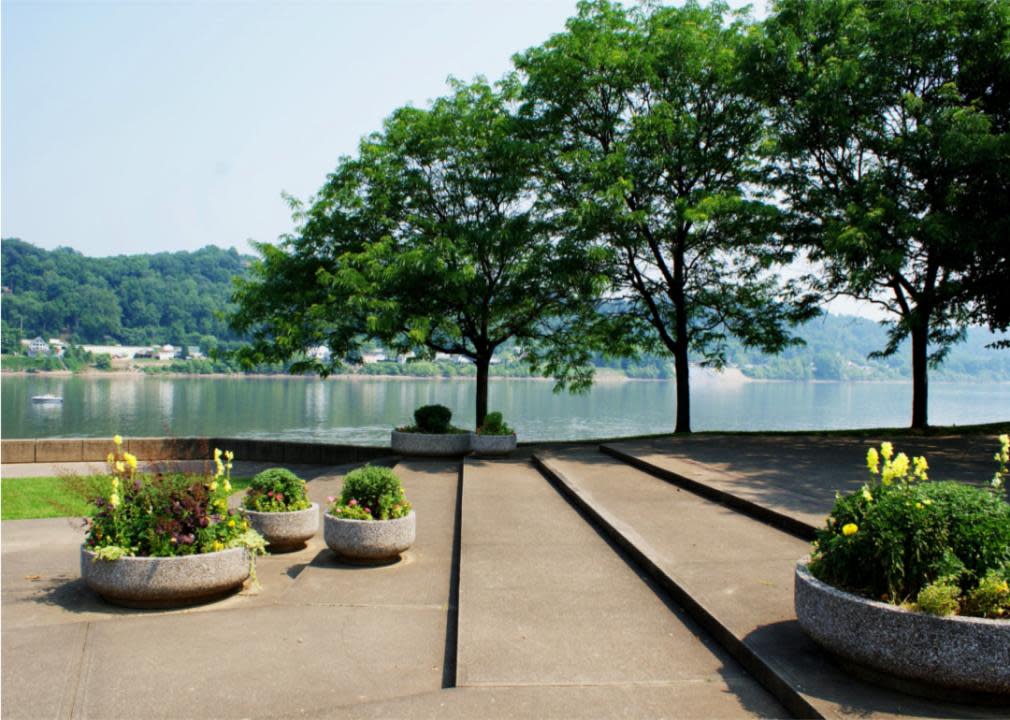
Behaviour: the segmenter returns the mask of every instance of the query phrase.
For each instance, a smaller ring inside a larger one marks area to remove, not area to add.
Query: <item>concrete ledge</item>
[[[35,463],[36,442],[33,440],[4,440],[0,449],[0,462],[5,463]]]
[[[816,527],[791,516],[777,511],[663,468],[658,467],[650,463],[610,445],[600,444],[600,451],[633,467],[707,499],[712,500],[804,540],[813,541],[816,537]]]
[[[473,433],[461,433],[431,434],[415,432],[405,432],[394,430],[391,435],[391,445],[394,452],[404,455],[411,455],[433,457],[460,457],[469,453],[471,448],[471,437]]]
[[[41,463],[46,462],[78,462],[83,460],[83,441],[79,439],[53,439],[41,443],[37,442],[35,450],[35,462]]]
[[[231,438],[124,438],[123,449],[145,461],[172,460],[211,460],[214,448],[233,451],[239,461],[332,465],[362,462],[391,456],[391,450],[386,447],[340,445]],[[3,440],[0,444],[0,457],[3,463],[18,464],[72,462],[102,462],[115,448],[110,438],[74,438],[70,439],[21,439]]]

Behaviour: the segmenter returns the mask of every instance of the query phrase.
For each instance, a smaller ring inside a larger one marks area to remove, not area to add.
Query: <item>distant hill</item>
[[[243,274],[250,258],[235,251],[209,246],[196,251],[92,258],[66,247],[48,251],[17,239],[2,239],[2,315],[5,336],[22,328],[24,337],[63,336],[82,343],[103,343],[111,340],[125,344],[172,343],[198,343],[203,335],[223,340],[237,339],[217,313],[229,308],[232,276]]]
[[[24,336],[67,337],[77,342],[99,344],[111,340],[126,344],[230,344],[240,340],[218,315],[229,310],[233,276],[243,275],[252,257],[210,246],[197,251],[91,258],[64,247],[49,252],[17,239],[3,239],[2,244],[2,317],[5,348],[23,324]],[[827,315],[810,321],[795,331],[807,344],[793,347],[774,357],[746,349],[732,340],[727,347],[727,361],[749,377],[761,379],[881,380],[910,378],[910,355],[906,347],[890,358],[868,360],[868,354],[885,346],[885,330],[874,321],[859,317]],[[970,328],[965,342],[953,347],[944,363],[929,376],[934,380],[1010,381],[1010,351],[985,348],[996,337],[982,328]],[[599,360],[598,365],[618,369],[633,378],[673,377],[671,358],[660,356],[638,360]]]

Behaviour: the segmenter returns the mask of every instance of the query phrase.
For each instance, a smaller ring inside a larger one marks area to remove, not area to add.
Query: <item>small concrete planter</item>
[[[380,564],[393,561],[413,544],[416,536],[416,514],[412,510],[407,516],[392,520],[354,520],[342,519],[326,513],[324,517],[324,538],[328,547],[343,560],[363,564]]]
[[[965,693],[978,693],[988,696],[1006,696],[1010,702],[1010,621],[956,616],[940,617],[911,611],[888,604],[866,599],[825,584],[811,575],[805,558],[797,564],[795,574],[795,601],[797,617],[803,630],[826,650],[869,671],[868,675],[887,684],[892,676],[913,682],[903,688],[913,692],[932,694],[931,688],[948,688]]]
[[[391,444],[393,451],[403,455],[438,456],[452,457],[466,455],[471,450],[471,437],[473,433],[462,433],[430,434],[393,430],[391,436]]]
[[[250,526],[265,538],[268,544],[268,551],[272,553],[296,550],[305,546],[306,542],[315,535],[319,527],[319,506],[314,502],[308,509],[286,512],[264,512],[241,509],[249,521]]]
[[[151,608],[168,608],[197,604],[219,598],[240,587],[250,574],[251,558],[246,548],[234,548],[212,553],[169,557],[125,557],[115,560],[97,560],[93,552],[82,546],[80,556],[81,574],[86,584],[109,602],[130,607]]]
[[[517,439],[514,433],[507,435],[482,435],[478,433],[471,434],[471,451],[478,455],[507,455],[516,449],[517,445]]]

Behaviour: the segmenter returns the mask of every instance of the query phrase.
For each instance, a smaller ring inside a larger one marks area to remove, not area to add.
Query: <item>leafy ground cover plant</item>
[[[263,554],[265,545],[262,537],[248,526],[247,522],[237,511],[228,509],[227,499],[232,489],[230,478],[233,454],[214,449],[215,474],[203,477],[179,473],[137,474],[137,458],[122,449],[122,439],[118,435],[114,439],[115,451],[106,458],[110,468],[110,493],[92,499],[98,511],[87,522],[86,547],[95,552],[98,559],[113,560],[126,556],[165,557],[211,552],[244,546],[256,554]]]
[[[442,405],[435,404],[420,407],[414,411],[415,424],[397,429],[401,432],[408,432],[432,434],[457,434],[468,432],[455,427],[451,424],[452,410]]]
[[[341,519],[360,520],[390,520],[407,516],[412,508],[411,504],[406,498],[399,477],[389,468],[373,466],[366,466],[348,473],[345,477],[340,496],[328,498],[330,514]]]
[[[1010,507],[1004,490],[1010,463],[1010,437],[1003,435],[995,459],[1000,466],[988,487],[927,480],[928,463],[924,457],[908,458],[903,452],[895,455],[892,443],[883,442],[879,451],[872,447],[866,456],[871,480],[858,492],[838,497],[825,527],[818,531],[810,566],[811,573],[826,583],[863,596],[940,615],[959,614],[1010,619]]]
[[[487,415],[483,424],[477,430],[478,435],[499,436],[514,435],[514,430],[504,422],[503,417],[501,412],[490,412]]]
[[[290,512],[308,509],[311,505],[306,495],[306,482],[286,468],[269,468],[256,475],[251,482],[242,504],[245,509],[260,512]]]

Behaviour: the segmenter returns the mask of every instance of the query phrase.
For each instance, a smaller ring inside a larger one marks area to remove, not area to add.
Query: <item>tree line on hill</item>
[[[232,278],[244,274],[251,258],[242,256],[235,250],[209,246],[193,252],[159,253],[92,258],[66,247],[47,251],[15,238],[2,239],[3,290],[2,311],[4,352],[14,349],[21,338],[62,337],[77,343],[140,345],[160,344],[213,346],[238,341],[241,337],[230,328],[226,315],[231,310]]]
[[[858,371],[841,353],[800,360],[796,326],[815,317],[824,300],[841,293],[877,304],[888,316],[887,332],[871,351],[876,359],[907,356],[913,385],[911,426],[927,426],[928,368],[940,364],[974,321],[996,331],[1010,328],[1009,263],[1006,242],[1010,228],[1010,85],[1006,81],[1010,40],[1010,4],[999,0],[912,2],[905,0],[779,0],[760,23],[717,2],[669,7],[586,0],[561,33],[513,57],[514,69],[497,83],[452,81],[448,93],[425,108],[400,107],[333,170],[316,196],[294,206],[297,230],[275,244],[258,244],[259,257],[238,287],[234,324],[252,338],[243,355],[248,363],[291,359],[310,345],[325,344],[336,351],[331,362],[306,357],[296,367],[326,374],[369,338],[397,350],[464,355],[477,369],[477,425],[485,416],[491,359],[511,342],[523,346],[526,362],[564,387],[582,389],[592,381],[592,358],[657,357],[657,373],[672,361],[677,387],[676,432],[690,432],[690,364],[725,365],[738,345],[741,354],[780,353],[784,371],[835,376]],[[802,257],[814,269],[804,277],[784,279],[779,269]]]

